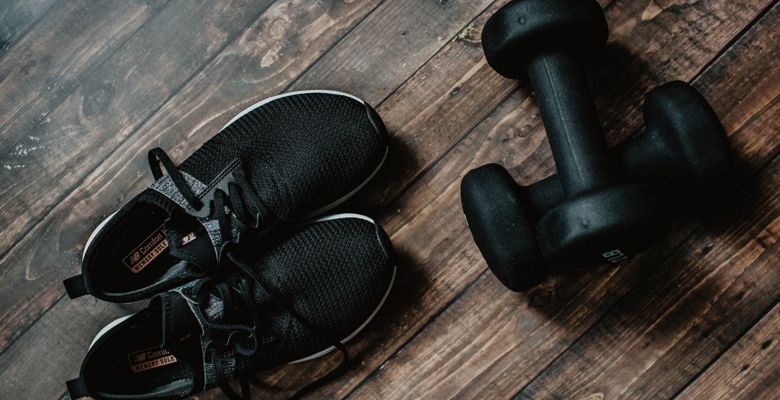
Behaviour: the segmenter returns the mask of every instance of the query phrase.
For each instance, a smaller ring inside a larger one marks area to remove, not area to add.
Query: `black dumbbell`
[[[694,88],[684,82],[671,82],[656,88],[647,95],[644,111],[647,127],[643,133],[632,138],[612,150],[610,156],[624,173],[624,179],[651,182],[663,189],[664,204],[679,203],[675,198],[695,195],[705,186],[717,183],[725,174],[730,164],[730,154],[725,132],[716,115],[707,102]],[[548,264],[542,255],[536,240],[536,224],[541,216],[566,198],[561,183],[556,174],[527,187],[519,186],[505,169],[495,164],[489,164],[469,172],[464,178],[462,185],[462,199],[473,236],[491,268],[505,285],[516,291],[524,290],[544,280],[548,271]],[[676,208],[667,209],[667,213],[675,212]]]
[[[499,165],[489,165],[469,172],[462,183],[463,208],[476,243],[492,270],[506,286],[519,292],[546,279],[549,264],[588,265],[620,261],[640,251],[659,239],[669,227],[671,219],[658,183],[674,182],[680,184],[705,181],[726,168],[729,153],[722,127],[706,101],[691,87],[678,81],[653,90],[648,97],[645,108],[647,127],[645,134],[631,140],[609,155],[579,61],[585,55],[594,53],[607,39],[607,27],[603,13],[595,1],[523,0],[512,2],[500,10],[488,21],[483,32],[483,44],[489,64],[505,77],[518,78],[527,70],[535,92],[559,174],[523,189]]]

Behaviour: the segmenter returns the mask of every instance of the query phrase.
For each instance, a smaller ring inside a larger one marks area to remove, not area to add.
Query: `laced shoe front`
[[[388,295],[394,281],[396,270],[392,262],[392,247],[384,231],[369,218],[351,214],[345,214],[319,220],[299,228],[267,252],[251,257],[231,248],[225,252],[226,267],[232,271],[223,279],[203,278],[155,296],[147,309],[110,325],[99,334],[84,360],[79,378],[67,384],[73,398],[85,395],[98,399],[182,398],[218,386],[232,399],[248,399],[250,394],[249,376],[256,371],[274,368],[297,360],[310,359],[337,348],[342,354],[342,365],[313,383],[305,391],[314,389],[340,373],[349,358],[343,343],[358,333],[376,314]],[[228,384],[236,377],[240,380],[241,395]]]
[[[387,153],[386,132],[381,120],[372,108],[357,98],[342,93],[322,91],[292,93],[263,101],[244,111],[182,163],[177,166],[161,148],[149,151],[149,162],[155,182],[132,199],[97,228],[85,247],[81,274],[64,281],[70,298],[90,294],[107,301],[129,302],[143,299],[201,277],[219,275],[225,248],[242,241],[245,236],[252,236],[252,242],[331,209],[344,202],[371,179],[383,163]]]

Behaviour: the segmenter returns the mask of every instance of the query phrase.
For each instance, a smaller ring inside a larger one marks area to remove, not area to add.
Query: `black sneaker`
[[[308,91],[285,94],[265,100],[240,113],[220,132],[177,167],[160,148],[149,151],[150,166],[156,181],[100,224],[85,245],[81,274],[66,280],[64,284],[71,299],[88,293],[107,301],[127,302],[140,300],[203,276],[217,274],[225,245],[238,243],[240,236],[250,234],[256,239],[292,222],[308,219],[332,209],[352,196],[374,176],[387,156],[386,130],[377,113],[363,101],[350,95],[329,91]],[[160,164],[168,171],[164,176]]]
[[[78,379],[68,382],[68,389],[73,399],[88,395],[97,399],[164,399],[186,397],[219,385],[231,399],[249,398],[249,377],[251,373],[318,357],[338,348],[344,354],[342,367],[348,358],[343,343],[359,333],[378,312],[388,295],[395,279],[396,268],[392,261],[392,245],[382,228],[369,218],[353,214],[343,214],[325,218],[303,226],[269,251],[247,264],[234,259],[232,252],[228,253],[236,269],[224,281],[211,278],[200,279],[154,297],[146,310],[111,323],[98,334],[84,359]],[[241,397],[227,385],[235,377],[241,380]],[[313,383],[308,389],[317,387],[342,370],[338,368],[324,378]]]

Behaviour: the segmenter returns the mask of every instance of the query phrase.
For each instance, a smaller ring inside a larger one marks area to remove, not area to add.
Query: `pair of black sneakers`
[[[368,217],[355,214],[323,215],[351,197],[375,175],[387,157],[387,132],[376,111],[360,99],[331,90],[290,93],[262,101],[237,115],[226,127],[177,167],[161,148],[149,151],[149,161],[155,182],[102,222],[86,242],[81,274],[64,282],[70,298],[89,294],[110,302],[131,302],[151,298],[146,309],[115,321],[100,331],[88,350],[78,378],[67,384],[72,399],[88,395],[100,399],[157,399],[180,398],[218,386],[232,399],[248,398],[250,373],[320,356],[337,349],[343,353],[341,367],[307,386],[313,390],[337,374],[349,358],[343,343],[358,333],[374,316],[387,298],[395,277],[391,243],[382,228]],[[232,379],[240,379],[240,394],[228,385]]]

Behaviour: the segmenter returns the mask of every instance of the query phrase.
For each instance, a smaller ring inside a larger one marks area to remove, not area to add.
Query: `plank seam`
[[[195,77],[227,48],[234,42],[237,37],[256,21],[269,8],[277,2],[272,2],[247,24],[244,29],[240,30],[232,37],[208,60],[186,80],[173,91],[170,96],[145,118],[138,125],[125,139],[117,144],[112,152],[99,164],[93,170],[103,165],[116,154],[124,143],[135,134],[138,130],[173,98]],[[386,0],[382,0],[361,18],[313,62],[281,91],[284,92],[297,83],[309,70],[315,66],[346,38],[350,33],[356,29],[380,7]],[[404,80],[385,96],[380,104],[396,92],[401,87],[411,79],[426,65],[450,44],[455,41],[462,29],[459,29],[456,33]],[[30,324],[15,338],[0,350],[0,356],[31,330],[40,319],[55,305],[66,296],[62,295],[53,302]],[[51,214],[56,207],[52,207],[29,229],[4,253],[0,257],[0,262],[4,261],[7,255]],[[89,176],[88,173],[78,182],[73,185],[55,204],[72,194],[74,190],[82,185]],[[467,27],[480,17],[493,3],[491,3],[477,13],[476,17],[462,26]],[[135,35],[140,28],[127,38],[112,54],[122,48],[125,42]],[[97,68],[108,60],[111,56],[110,54],[105,61],[92,68]],[[143,25],[153,18],[149,18]]]
[[[369,11],[366,15],[361,18],[338,39],[336,40],[318,57],[307,67],[300,73],[288,84],[279,92],[283,93],[287,91],[293,86],[299,82],[301,78],[305,75],[323,59],[327,55],[340,44],[344,41],[346,37],[352,33],[356,29],[363,24],[363,22],[373,14],[380,6],[384,4],[386,0],[380,0],[374,8]]]
[[[594,329],[615,309],[620,305],[623,298],[630,295],[631,291],[645,279],[638,279],[636,284],[623,295],[618,298],[613,306],[609,307],[596,321],[564,350],[549,363],[525,385],[512,396],[513,399],[518,398],[521,393],[536,380],[553,364],[561,357],[566,354],[589,333]],[[682,246],[693,236],[704,227],[699,223],[691,232],[672,249],[667,256],[663,258],[660,262],[662,264],[672,257],[677,250]],[[780,149],[770,157],[768,161],[762,164],[755,172],[750,174],[750,177],[755,177],[761,174],[774,162],[780,158]],[[651,270],[648,274],[653,274]],[[646,277],[646,274],[640,278]]]
[[[254,19],[235,35],[228,40],[225,45],[219,50],[173,92],[166,100],[139,123],[138,127],[128,134],[127,138],[117,144],[111,152],[98,164],[92,170],[96,170],[105,165],[107,161],[113,157],[125,142],[129,139],[149,120],[153,117],[179,93],[181,89],[185,86],[223,52],[225,48],[232,44],[238,36],[242,33],[250,26],[256,22],[260,16],[278,1],[274,1],[267,7]],[[19,236],[4,252],[0,253],[0,262],[4,261],[7,255],[50,215],[51,213],[61,201],[69,196],[86,181],[90,174],[89,172],[73,185],[44,213],[25,231],[19,235]],[[154,17],[152,17],[143,24],[119,46],[102,62],[92,67],[88,72],[103,65],[115,53],[148,22]],[[315,61],[312,66],[321,60],[333,47],[333,45]],[[59,102],[49,112],[38,121],[39,122],[46,118],[54,109],[63,102]],[[379,5],[383,4],[385,0],[381,0],[374,9],[369,12],[369,14],[373,13]],[[286,91],[292,84],[285,86],[282,92]],[[77,85],[71,93],[75,92],[81,85]],[[163,8],[166,8],[170,1],[168,0]],[[358,24],[362,22],[368,15],[362,18]],[[304,70],[301,74],[304,74],[311,66]],[[341,42],[342,37],[336,42]],[[353,30],[350,29],[347,34]]]
[[[67,295],[62,294],[59,297],[43,310],[43,312],[30,322],[27,327],[20,331],[20,332],[16,337],[9,341],[3,349],[0,349],[0,357],[6,351],[11,348],[33,328],[43,317],[47,313]]]
[[[460,292],[443,308],[436,313],[408,340],[386,359],[383,363],[397,355],[398,352],[406,347],[422,333],[440,316],[465,295],[474,285],[478,281],[485,275],[486,268],[479,276],[470,283]],[[419,172],[402,190],[398,195],[393,197],[393,203],[397,200],[417,183],[439,163],[448,155],[465,139],[475,131],[479,124],[489,117],[487,116],[477,122],[476,125],[465,134],[439,157],[434,160],[429,166]],[[739,38],[750,30],[758,21],[762,17],[768,12],[777,4],[777,0],[762,10],[754,20],[739,33],[714,57],[699,70],[693,79],[696,80],[702,75],[728,51]],[[293,82],[288,85],[285,90],[299,81],[303,75],[314,66],[334,48],[340,43],[381,5],[385,0],[381,0],[379,4],[343,35],[340,39],[336,41],[314,62],[297,76]],[[149,114],[150,115],[139,124],[139,128],[152,117],[158,113],[161,108],[171,100],[174,96],[178,95],[183,86],[188,83],[221,53],[227,45],[217,52],[216,55],[210,59],[184,83],[174,91],[170,97],[159,107]],[[426,65],[447,46],[446,44],[438,50],[416,70],[391,92],[383,98],[380,104],[383,103],[394,94],[406,83],[410,80]],[[60,296],[56,301],[52,302],[50,306],[46,308],[44,312],[19,335],[2,350],[0,354],[9,348],[31,328],[55,305],[66,296]],[[21,239],[17,240],[6,252],[0,255],[0,259],[5,257],[23,238],[27,237],[32,230],[40,225],[41,221],[51,214],[51,209],[41,219],[22,235],[20,235]],[[761,168],[751,175],[756,175],[761,172],[777,158],[778,154],[777,152],[770,160],[763,164]],[[368,379],[367,377],[348,393],[347,397],[355,393],[357,389],[361,388]],[[502,99],[498,106],[494,107],[489,114],[494,112],[516,91],[514,91]],[[125,141],[121,141],[114,150],[106,159],[114,155]],[[113,54],[128,40],[136,33],[132,33],[116,50],[110,53]],[[690,239],[690,235],[680,242],[676,249]],[[371,377],[378,373],[379,369],[377,368],[368,376]],[[75,184],[75,188],[81,185],[87,177]],[[102,63],[90,68],[90,71],[95,68],[104,63]],[[128,137],[130,137],[138,131],[134,130]],[[71,194],[73,191],[68,191],[64,197]],[[155,18],[150,17],[142,26],[150,20]],[[34,22],[38,23],[43,16]],[[234,41],[233,37],[228,43]],[[168,5],[167,1],[163,9]],[[693,230],[698,231],[699,227]],[[140,30],[140,26],[136,31]],[[702,371],[706,370],[706,366]]]
[[[445,158],[464,140],[469,136],[486,120],[510,97],[518,90],[515,90],[501,100],[484,118],[479,121],[465,134],[439,157],[412,179],[389,203],[392,204],[406,193],[421,179],[440,162]],[[735,35],[724,48],[728,50],[753,27],[758,21],[764,17],[779,0],[775,0],[772,5],[766,7],[748,24],[749,28],[743,29]],[[438,312],[426,324],[401,346],[386,358],[380,365],[384,364],[388,360],[394,357],[398,352],[404,348],[426,328],[443,312]],[[713,65],[722,58],[727,51],[722,50],[703,66],[692,80],[697,80]],[[560,354],[553,360],[522,388],[512,397],[515,397],[542,374],[547,368],[566,352],[577,342],[578,338]],[[665,257],[660,261],[665,262],[673,253],[696,233],[700,227],[698,227],[677,244],[671,251],[669,256]],[[355,393],[358,388],[363,386],[368,379],[378,373],[379,368],[376,368],[357,386],[344,398],[346,398]],[[779,150],[770,160],[762,165],[752,176],[758,175],[780,155]],[[579,337],[583,336],[601,321],[603,316]],[[464,289],[464,291],[469,290],[474,282]],[[466,293],[460,292],[457,297],[461,297]],[[639,128],[634,134],[638,133],[643,128]],[[486,268],[480,273],[480,277],[485,272]],[[605,312],[606,315],[614,306]],[[409,219],[413,219],[415,215],[411,215]]]
[[[396,356],[401,351],[414,341],[418,336],[424,332],[426,328],[432,324],[445,312],[454,304],[462,298],[468,291],[472,287],[485,276],[485,270],[477,276],[477,277],[467,284],[465,288],[459,292],[429,319],[408,339],[391,354],[383,360],[379,367],[376,368],[372,371],[341,399],[348,398],[361,388],[362,388],[365,383],[369,381],[380,372],[381,366]]]
[[[40,16],[27,27],[23,33],[12,42],[10,43],[10,47],[7,47],[8,51],[4,52],[0,58],[2,59],[9,55],[11,51],[29,35],[29,33],[33,31],[43,18],[47,16],[57,2],[56,1],[51,4],[42,12]]]
[[[157,14],[152,15],[125,39],[113,50],[109,53],[103,61],[86,69],[79,75],[77,79],[80,83],[73,88],[67,95],[63,95],[63,100],[51,106],[49,110],[34,123],[34,126],[38,126],[45,119],[83,85],[82,78],[89,75],[96,69],[100,67],[106,62],[147,24],[166,8],[171,0],[167,0]],[[70,189],[52,205],[49,209],[42,213],[40,218],[30,225],[28,229],[20,233],[10,246],[0,253],[0,261],[4,260],[8,254],[36,228],[51,212],[59,203],[63,199],[74,191]],[[82,180],[75,185],[79,185],[84,182]]]
[[[412,73],[402,82],[397,86],[377,104],[377,108],[381,105],[401,88],[410,81],[426,66],[437,56],[442,52],[450,45],[458,40],[457,38],[464,29],[471,25],[483,15],[495,2],[494,1],[481,10],[476,16],[467,23],[452,36],[435,52]]]
[[[118,143],[110,154],[92,170],[98,169],[116,154],[128,138],[132,137],[141,127],[175,97],[180,93],[181,89],[187,85],[229,46],[234,42],[237,37],[256,21],[269,8],[277,2],[273,2],[259,13],[254,19],[227,41],[225,45],[221,48],[208,60],[204,63],[186,80],[173,91],[170,96],[137,125],[139,126],[129,134],[126,139]],[[337,40],[333,43],[292,81],[280,91],[284,92],[297,83],[315,66],[342,42],[383,4],[386,0],[380,0],[366,15],[361,18]],[[383,103],[408,82],[423,68],[449,45],[455,41],[462,30],[461,28],[437,50],[406,78],[378,102],[377,107]],[[0,356],[31,330],[43,316],[66,296],[62,295],[54,301],[33,321],[18,335],[12,340],[8,342],[4,348],[0,350]],[[52,207],[44,214],[0,256],[0,261],[4,260],[7,255],[51,214],[56,207]],[[92,67],[90,71],[101,66],[144,26],[154,18],[150,17],[124,41],[102,62]],[[81,180],[73,185],[59,200],[55,205],[73,193],[74,189],[80,187],[89,176],[87,173]],[[467,23],[463,25],[464,28],[475,22],[494,3],[491,3],[480,11]],[[480,277],[469,284],[474,284]],[[446,307],[440,311],[445,312]],[[456,297],[453,301],[455,301],[460,297]],[[435,318],[428,322],[434,322]],[[163,8],[167,7],[168,1]]]
[[[112,50],[107,55],[104,60],[99,63],[92,65],[83,71],[75,80],[80,83],[74,86],[67,94],[63,94],[63,100],[52,105],[47,112],[43,114],[35,121],[34,126],[38,126],[43,121],[54,111],[69,98],[69,96],[77,91],[83,85],[82,78],[93,72],[93,70],[102,66],[115,54],[146,25],[164,10],[168,7],[170,0],[166,0],[164,4],[156,14],[152,14],[148,18],[123,40]],[[0,129],[5,129],[9,124],[0,125]]]
[[[696,373],[690,380],[671,396],[671,399],[676,399],[692,384],[701,377],[701,375],[708,371],[712,365],[722,357],[737,343],[741,340],[765,317],[780,303],[776,300],[774,303],[761,312],[760,316],[754,320],[752,324],[737,336],[738,337],[731,341],[728,346],[722,350]]]
[[[218,50],[189,77],[173,90],[170,96],[138,124],[138,128],[130,133],[125,139],[118,143],[114,150],[108,155],[104,159],[98,166],[102,165],[113,156],[126,141],[164,106],[185,86],[218,56],[242,33],[258,19],[266,10],[276,3],[272,2],[261,11],[246,24],[243,29],[239,30]],[[8,249],[0,258],[0,263],[5,261],[11,251],[36,228],[55,210],[55,206],[72,193],[74,189],[80,187],[89,176],[89,174],[87,174],[60,197],[47,211],[27,232],[21,239],[16,241],[14,246]],[[35,325],[31,324],[18,336],[13,340],[13,344],[31,329]],[[9,348],[12,342],[0,349],[0,356]],[[43,313],[34,321],[36,322],[46,313]],[[52,303],[52,307],[59,300],[59,299]],[[47,311],[51,309],[50,305],[47,309]]]
[[[697,72],[691,80],[691,82],[695,82],[713,66],[717,62],[741,39],[751,30],[777,5],[779,0],[775,0],[763,8],[756,16],[756,17],[752,20],[726,44],[721,49],[718,53]]]
[[[181,89],[187,84],[218,56],[220,55],[225,48],[233,42],[239,34],[245,31],[248,26],[255,22],[257,17],[248,24],[229,39],[226,44],[204,63],[189,77],[178,86],[174,90],[169,97],[165,99],[162,103],[139,122],[138,127],[128,134],[127,138],[118,143],[112,151],[98,164],[90,171],[93,171],[104,164],[113,157],[120,147],[130,138],[152,117],[174,97],[178,94]],[[3,262],[9,253],[36,228],[47,218],[60,202],[73,193],[89,177],[90,173],[87,173],[82,179],[72,185],[53,204],[33,225],[0,256],[0,262]],[[119,46],[101,63],[92,67],[89,72],[94,68],[100,67],[112,57],[131,38],[148,22],[155,18],[150,18],[132,34]],[[271,2],[258,16],[262,15],[275,2]],[[53,106],[52,111],[62,103]],[[51,111],[39,121],[39,122],[46,118]],[[77,88],[81,87],[81,85],[74,87]]]

